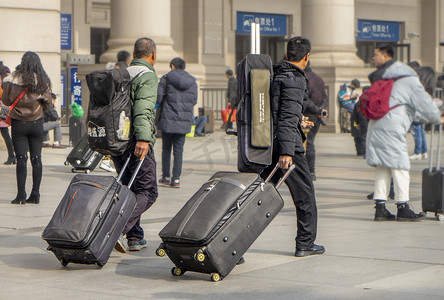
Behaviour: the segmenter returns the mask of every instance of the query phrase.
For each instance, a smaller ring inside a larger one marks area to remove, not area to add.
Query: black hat
[[[228,69],[226,72],[227,75],[232,76],[234,74],[233,71],[234,70]]]

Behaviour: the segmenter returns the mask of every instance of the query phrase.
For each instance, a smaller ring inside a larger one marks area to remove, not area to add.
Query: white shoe
[[[423,157],[422,156],[421,154],[414,154],[409,157],[411,161],[412,160],[419,160]]]
[[[105,159],[100,163],[99,168],[100,168],[106,171],[111,172],[116,172],[116,170],[111,166],[110,161],[109,159]]]
[[[428,157],[427,152],[423,153],[422,154],[422,159],[427,159]]]

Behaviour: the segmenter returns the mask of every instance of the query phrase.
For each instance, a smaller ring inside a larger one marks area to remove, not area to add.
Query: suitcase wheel
[[[69,263],[66,259],[62,258],[61,260],[60,258],[60,262],[63,267],[66,267],[68,264]]]
[[[444,214],[438,213],[435,214],[435,215],[439,221],[443,222],[444,220]]]
[[[223,279],[222,276],[221,277],[219,273],[212,273],[210,277],[213,282],[217,282]]]
[[[165,250],[162,246],[158,246],[160,247],[156,249],[156,255],[160,257],[161,257],[165,256],[166,252]]]
[[[69,164],[68,160],[67,162],[66,160],[64,163],[65,166],[68,166]]]
[[[183,275],[186,271],[181,269],[177,267],[173,267],[171,271],[174,276],[179,276]]]
[[[88,169],[86,169],[85,172],[87,174],[89,174],[91,171]]]
[[[206,257],[202,250],[198,250],[194,255],[194,260],[198,262],[203,262],[206,258]]]

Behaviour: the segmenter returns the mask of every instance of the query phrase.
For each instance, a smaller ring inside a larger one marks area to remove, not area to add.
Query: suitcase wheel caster
[[[218,282],[218,281],[222,280],[222,278],[219,273],[212,273],[210,277],[213,282]]]
[[[160,257],[161,257],[165,256],[166,252],[164,248],[160,247],[156,249],[156,255]]]
[[[184,274],[185,272],[185,270],[183,270],[177,267],[173,267],[171,271],[174,276],[180,276]]]
[[[194,260],[198,262],[202,262],[204,261],[206,257],[202,250],[200,250],[194,254]]]
[[[86,169],[85,172],[87,174],[89,174],[91,171],[88,169]]]
[[[444,222],[444,214],[438,213],[435,214],[435,215],[439,221]]]
[[[70,263],[65,259],[60,259],[60,262],[63,267],[65,267]]]
[[[69,164],[68,160],[67,162],[66,160],[64,163],[65,166],[68,166]]]
[[[76,169],[74,168],[72,168],[71,171],[72,173],[76,173]]]

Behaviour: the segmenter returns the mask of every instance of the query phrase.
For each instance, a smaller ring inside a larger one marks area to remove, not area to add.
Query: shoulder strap
[[[25,94],[27,92],[28,88],[25,88],[13,103],[9,108],[9,111],[13,111],[12,110]]]

